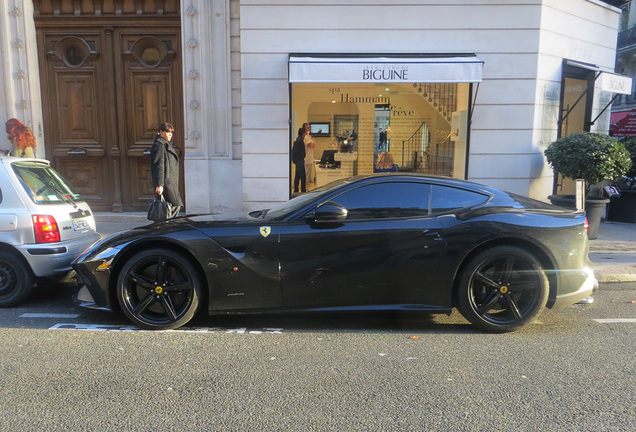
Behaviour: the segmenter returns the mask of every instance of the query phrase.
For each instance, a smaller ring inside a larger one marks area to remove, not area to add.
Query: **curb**
[[[598,283],[610,283],[631,282],[636,282],[636,274],[611,274],[603,275],[595,273]]]

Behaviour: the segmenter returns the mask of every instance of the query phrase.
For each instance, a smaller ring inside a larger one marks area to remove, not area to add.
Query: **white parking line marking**
[[[59,313],[60,314],[53,313],[25,313],[21,315],[20,314],[20,318],[53,318],[60,319],[64,318],[69,319],[74,319],[79,317],[81,315],[77,314],[67,314]]]
[[[636,318],[616,318],[612,319],[594,319],[595,322],[607,324],[612,323],[636,323]]]

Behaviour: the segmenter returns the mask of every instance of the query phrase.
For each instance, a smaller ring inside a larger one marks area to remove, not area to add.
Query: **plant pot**
[[[588,231],[588,239],[596,239],[597,237],[601,219],[605,207],[611,200],[604,198],[587,197],[585,201],[586,216],[587,216],[589,226]],[[574,195],[550,195],[548,198],[554,206],[555,205],[569,209],[576,210],[576,200]]]

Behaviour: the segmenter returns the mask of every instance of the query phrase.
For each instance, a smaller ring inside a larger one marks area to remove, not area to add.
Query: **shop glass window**
[[[437,214],[447,212],[461,208],[465,208],[481,204],[488,200],[488,196],[466,190],[450,187],[435,185],[432,188],[431,205],[432,213]]]
[[[430,185],[410,182],[392,182],[365,186],[347,192],[331,200],[345,207],[348,211],[347,220],[382,219],[388,218],[421,217],[428,215]]]
[[[470,83],[319,83],[293,82],[291,88],[292,131],[296,132],[303,123],[331,126],[314,136],[315,182],[307,185],[309,189],[321,186],[337,179],[357,175],[373,173],[381,153],[389,152],[398,171],[437,175],[464,179],[467,153],[467,130],[470,93]],[[291,172],[293,181],[294,170],[292,166]],[[320,163],[329,159],[331,163]]]

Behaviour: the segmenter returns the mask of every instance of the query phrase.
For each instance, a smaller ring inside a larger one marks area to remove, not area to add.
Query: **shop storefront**
[[[590,132],[600,118],[604,118],[604,125],[608,120],[608,110],[613,101],[619,94],[631,94],[632,82],[631,78],[604,71],[595,65],[564,59],[562,67],[560,111],[557,139],[573,133],[585,131]],[[575,181],[564,177],[560,175],[555,175],[553,193],[561,195],[570,195],[576,192]],[[629,130],[629,115],[623,121],[621,130],[614,123],[614,117],[610,117],[609,131],[611,135]],[[597,107],[597,112],[593,112],[595,103]],[[605,132],[607,126],[603,126],[601,131]],[[595,93],[594,88],[599,87]]]
[[[387,152],[393,159],[396,171],[414,172],[466,178],[469,140],[468,128],[474,83],[481,83],[483,62],[473,55],[439,56],[414,55],[410,56],[340,56],[291,54],[289,58],[289,71],[292,131],[296,131],[303,123],[309,123],[315,144],[314,154],[315,166],[310,176],[309,188],[320,186],[340,178],[378,171],[377,163],[380,155]]]
[[[636,109],[619,112],[612,112],[611,117],[611,123],[609,133],[613,136],[619,138],[627,138],[636,136]]]

